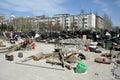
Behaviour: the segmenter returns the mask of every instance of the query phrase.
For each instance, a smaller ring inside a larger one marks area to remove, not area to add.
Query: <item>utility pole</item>
[[[85,10],[81,9],[81,13],[82,21],[82,32],[84,29],[84,11]]]

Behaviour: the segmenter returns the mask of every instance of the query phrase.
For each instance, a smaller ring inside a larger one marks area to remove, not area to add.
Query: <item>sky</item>
[[[16,17],[25,16],[23,17],[34,16],[39,16],[44,14],[48,16],[52,16],[56,14],[67,14],[76,15],[80,14],[81,10],[84,10],[84,13],[90,13],[88,12],[96,13],[100,16],[103,17],[104,13],[106,13],[110,18],[113,23],[114,26],[120,26],[120,0],[0,0],[0,14],[5,14],[7,19],[8,18],[9,18],[11,13],[13,13]]]

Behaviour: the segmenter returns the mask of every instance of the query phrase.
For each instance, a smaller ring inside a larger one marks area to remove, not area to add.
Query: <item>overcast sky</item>
[[[38,16],[44,14],[48,16],[53,16],[55,14],[67,13],[72,15],[76,15],[80,13],[81,9],[83,9],[85,14],[86,13],[87,13],[91,11],[91,12],[95,13],[97,12],[99,16],[101,16],[102,17],[104,13],[107,13],[111,19],[113,23],[114,26],[120,26],[120,0],[0,0],[0,14],[5,14],[7,18],[9,18],[11,13],[14,13],[14,15],[19,17],[20,16]]]

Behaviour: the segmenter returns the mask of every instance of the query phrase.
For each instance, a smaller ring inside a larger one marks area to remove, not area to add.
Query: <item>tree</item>
[[[28,20],[26,18],[21,17],[13,19],[9,24],[8,22],[8,30],[14,31],[12,30],[19,31],[28,32],[32,29],[30,21],[29,23]]]
[[[27,32],[31,30],[32,28],[30,21],[29,23],[28,20],[26,18],[20,17],[15,19],[14,18],[13,23],[15,25],[13,25],[16,31],[20,31]]]
[[[8,26],[7,25],[2,23],[0,27],[0,31],[4,31],[9,29],[7,29]]]
[[[120,26],[114,26],[113,29],[115,32],[119,32],[120,28]]]
[[[105,12],[103,17],[104,23],[104,29],[111,30],[112,30],[113,25],[111,20],[107,14]]]
[[[47,29],[48,27],[47,28],[48,24],[47,26],[46,22],[39,22],[38,25],[39,25],[39,29],[43,31]]]

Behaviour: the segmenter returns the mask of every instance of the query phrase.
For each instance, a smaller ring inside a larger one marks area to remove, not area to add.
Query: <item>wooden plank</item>
[[[71,51],[69,52],[64,54],[64,57],[67,58],[71,56],[71,55],[75,55],[77,53],[75,51]]]
[[[54,64],[59,65],[63,65],[63,63],[62,62],[58,62],[47,60],[46,63]],[[74,68],[72,66],[65,63],[64,63],[66,68],[69,68],[67,69],[72,70]]]
[[[60,54],[60,60],[62,63],[62,67],[64,68],[65,67],[64,58],[64,57],[61,51],[60,50],[59,56]]]
[[[40,60],[41,59],[44,57],[44,54],[41,52],[35,55],[33,55],[33,60],[36,61]]]
[[[63,69],[55,68],[43,66],[30,64],[18,62],[15,62],[15,64],[25,65],[28,66],[35,67],[48,69],[57,70],[66,71]]]
[[[22,60],[21,61],[21,62],[25,62],[33,59],[33,56],[30,56],[26,58]]]
[[[69,63],[75,63],[79,60],[78,59],[75,55],[71,55],[70,57],[65,60]]]

